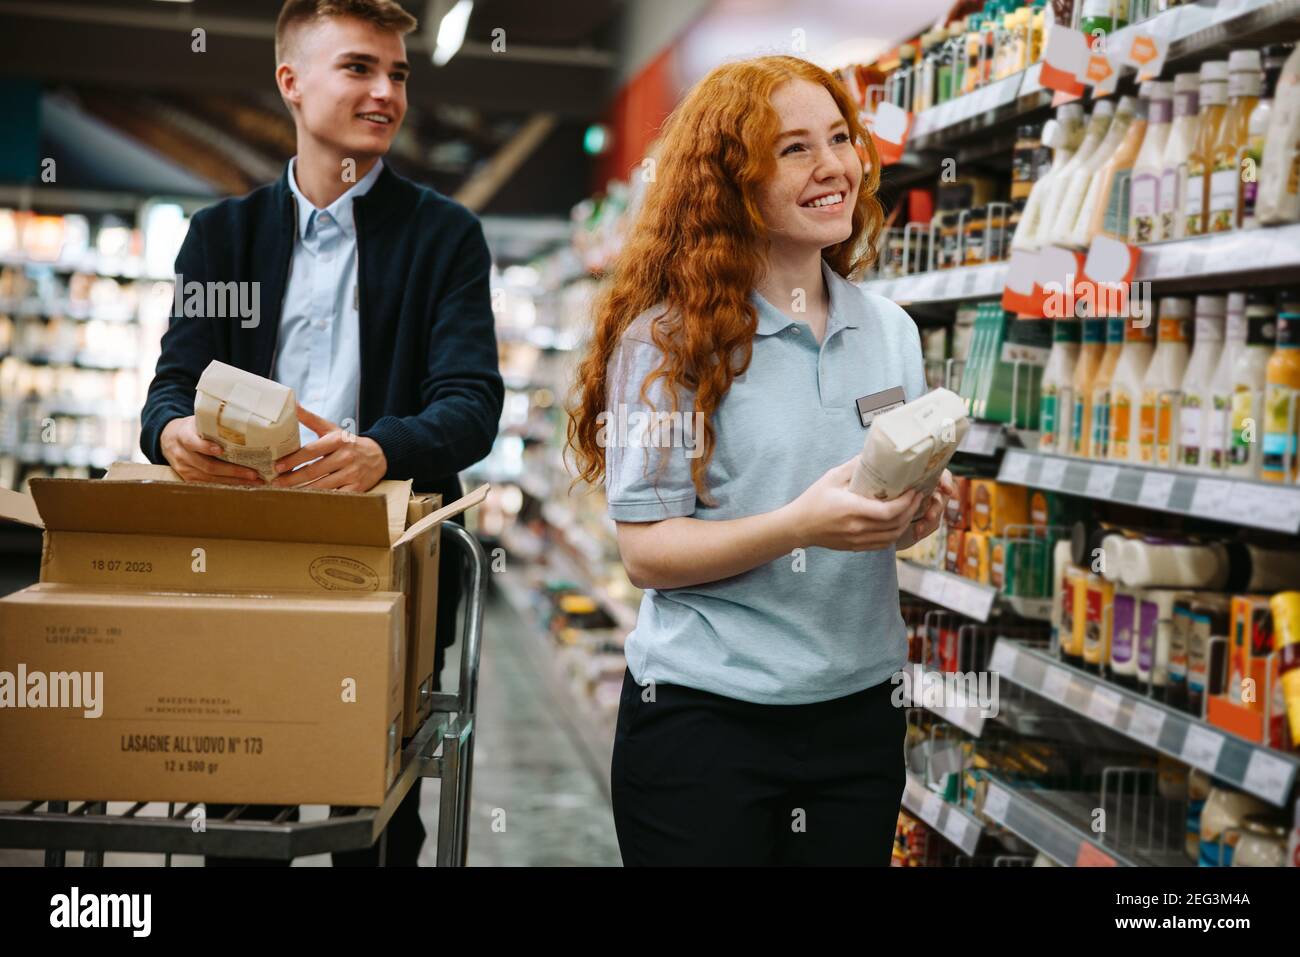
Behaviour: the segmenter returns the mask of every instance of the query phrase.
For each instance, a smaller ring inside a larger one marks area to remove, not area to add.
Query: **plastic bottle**
[[[1062,452],[1068,448],[1073,412],[1073,373],[1079,358],[1082,323],[1079,319],[1054,319],[1052,346],[1040,385],[1039,451],[1051,453]]]
[[[1256,215],[1255,203],[1260,193],[1260,177],[1264,168],[1264,148],[1273,116],[1273,98],[1278,95],[1278,79],[1282,77],[1282,71],[1291,52],[1292,44],[1280,43],[1264,49],[1264,87],[1251,118],[1243,160],[1242,195],[1238,201],[1238,226],[1243,229],[1252,229],[1261,224]]]
[[[1256,479],[1260,475],[1263,422],[1263,404],[1266,385],[1266,370],[1276,344],[1276,308],[1272,295],[1264,293],[1251,293],[1247,299],[1245,318],[1246,324],[1246,341],[1235,362],[1232,375],[1232,408],[1231,417],[1232,439],[1227,472],[1234,477]]]
[[[1196,298],[1194,345],[1182,380],[1179,419],[1179,450],[1177,458],[1177,467],[1193,470],[1204,470],[1207,457],[1206,452],[1207,408],[1212,400],[1212,378],[1222,352],[1226,317],[1226,301],[1224,296],[1203,295]]]
[[[1038,226],[1035,235],[1033,249],[1052,243],[1057,218],[1063,197],[1069,188],[1075,172],[1091,157],[1105,138],[1115,112],[1115,105],[1108,99],[1096,103],[1085,129],[1084,136],[1078,148],[1052,180],[1048,191],[1043,198]]]
[[[1101,169],[1120,147],[1134,118],[1137,101],[1135,97],[1125,96],[1120,101],[1105,136],[1092,153],[1078,165],[1070,175],[1068,183],[1061,195],[1060,207],[1055,217],[1050,236],[1053,243],[1060,245],[1087,245],[1086,239],[1082,242],[1076,242],[1076,225],[1082,217],[1086,227],[1087,220],[1084,202]]]
[[[1209,61],[1201,65],[1200,78],[1198,127],[1195,144],[1187,160],[1186,184],[1183,208],[1184,236],[1204,235],[1206,229],[1210,181],[1215,147],[1218,141],[1219,130],[1227,111],[1227,91],[1228,65],[1226,61]]]
[[[1148,120],[1141,147],[1133,167],[1130,188],[1128,242],[1135,244],[1150,242],[1158,238],[1159,196],[1163,158],[1170,131],[1173,112],[1173,83],[1153,81],[1149,83]]]
[[[1267,481],[1295,484],[1297,475],[1297,423],[1300,418],[1300,345],[1300,310],[1295,302],[1286,302],[1278,315],[1276,345],[1266,369],[1266,384],[1264,408],[1263,445],[1260,478]]]
[[[1108,35],[1128,24],[1128,0],[1083,0],[1082,9],[1079,24],[1079,30],[1090,36],[1098,31]]]
[[[1055,119],[1045,124],[1041,136],[1042,142],[1053,149],[1052,163],[1048,171],[1034,182],[1019,224],[1012,239],[1012,249],[1038,249],[1037,237],[1044,210],[1051,208],[1044,205],[1044,198],[1052,192],[1054,182],[1081,144],[1086,129],[1083,119],[1083,109],[1081,103],[1074,102],[1058,106]]]
[[[1190,352],[1189,326],[1192,312],[1190,300],[1182,297],[1166,297],[1160,301],[1156,348],[1144,378],[1140,420],[1139,462],[1167,467],[1171,465],[1176,441],[1176,413],[1180,391]]]
[[[1209,401],[1205,411],[1204,422],[1205,426],[1203,464],[1210,471],[1224,471],[1228,463],[1228,450],[1231,445],[1231,417],[1233,386],[1233,374],[1238,356],[1245,346],[1246,330],[1246,292],[1232,292],[1227,297],[1224,343],[1219,359],[1211,378]]]
[[[1186,191],[1187,166],[1196,138],[1199,114],[1199,73],[1182,73],[1175,76],[1173,118],[1161,163],[1160,187],[1157,200],[1159,212],[1156,240],[1180,239],[1185,233],[1185,221],[1182,213]]]
[[[1088,455],[1096,459],[1109,458],[1110,451],[1112,386],[1115,373],[1119,363],[1124,344],[1126,319],[1122,317],[1111,317],[1106,319],[1105,345],[1099,367],[1091,388],[1091,441]]]
[[[1140,315],[1124,323],[1124,342],[1111,387],[1109,459],[1124,462],[1137,462],[1140,439],[1138,411],[1142,400],[1144,378],[1155,348],[1156,323],[1153,316]]]
[[[1260,224],[1275,224],[1300,220],[1300,47],[1296,47],[1286,59],[1276,80],[1272,81],[1273,101],[1267,114],[1261,156],[1259,160],[1255,196],[1255,217]],[[1271,77],[1269,59],[1266,55],[1266,85]]]
[[[1237,228],[1239,189],[1242,178],[1240,160],[1248,145],[1250,118],[1259,101],[1261,90],[1261,58],[1258,50],[1233,50],[1229,58],[1228,108],[1220,125],[1218,137],[1213,153],[1213,166],[1208,193],[1207,232],[1222,232]]]
[[[1091,402],[1092,386],[1098,372],[1105,347],[1105,336],[1106,320],[1101,318],[1084,318],[1080,355],[1074,370],[1071,384],[1073,401],[1069,454],[1082,457],[1090,456],[1091,438]]]
[[[1074,245],[1085,246],[1099,233],[1122,241],[1127,238],[1129,221],[1130,180],[1147,128],[1147,100],[1151,91],[1151,82],[1141,84],[1135,106],[1133,118],[1128,127],[1126,134],[1114,153],[1099,170],[1090,186],[1075,227],[1073,237]]]

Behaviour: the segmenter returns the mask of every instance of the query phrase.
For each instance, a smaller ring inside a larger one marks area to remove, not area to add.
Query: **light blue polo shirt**
[[[617,522],[650,522],[684,515],[711,522],[771,512],[793,500],[830,469],[860,453],[866,433],[856,409],[855,399],[901,385],[909,402],[927,391],[918,327],[901,307],[853,284],[822,264],[830,298],[825,340],[819,345],[806,324],[793,321],[754,292],[758,321],[750,366],[734,382],[715,412],[716,448],[705,476],[714,505],[698,501],[690,476],[692,396],[678,398],[685,415],[675,447],[648,447],[674,437],[670,423],[655,434],[617,429],[619,402],[632,425],[655,409],[666,412],[670,406],[660,381],[648,390],[651,406],[639,398],[642,382],[661,357],[650,336],[651,322],[665,311],[653,309],[635,319],[609,361],[610,413],[606,452],[608,514]],[[855,553],[812,546],[727,579],[689,587],[646,591],[624,651],[635,681],[681,685],[759,704],[800,704],[840,698],[888,680],[907,663],[906,629],[900,613],[894,549]]]

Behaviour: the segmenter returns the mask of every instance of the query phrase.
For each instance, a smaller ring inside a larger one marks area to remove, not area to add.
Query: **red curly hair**
[[[865,168],[852,217],[852,232],[846,240],[823,251],[823,259],[838,274],[847,278],[872,261],[884,218],[877,196],[880,176],[878,156],[851,97],[832,74],[809,62],[792,56],[765,56],[719,66],[699,82],[665,122],[657,150],[657,172],[613,269],[609,283],[594,304],[594,331],[577,369],[575,395],[568,409],[567,447],[575,453],[577,482],[600,483],[606,473],[600,416],[607,410],[608,364],[624,332],[638,315],[661,304],[667,309],[663,320],[652,324],[652,339],[665,358],[641,385],[641,399],[649,404],[648,388],[661,378],[676,413],[679,387],[694,392],[694,411],[703,414],[702,454],[692,460],[692,481],[702,501],[710,501],[704,478],[717,441],[711,417],[736,377],[748,368],[758,315],[749,298],[765,267],[768,237],[756,205],[759,188],[773,172],[780,117],[770,103],[773,92],[784,83],[803,79],[826,88],[841,113]]]

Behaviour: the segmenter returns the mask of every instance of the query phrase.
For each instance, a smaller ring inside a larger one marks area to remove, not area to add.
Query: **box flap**
[[[24,494],[8,489],[0,488],[0,518],[16,522],[37,528],[45,527],[34,500],[30,495]]]
[[[388,496],[381,493],[356,493],[294,489],[259,488],[190,483],[37,478],[31,480],[32,496],[47,530],[195,537],[377,546],[390,546]],[[400,498],[400,488],[392,493]]]
[[[179,475],[168,466],[123,461],[110,464],[104,479],[112,480],[133,481],[164,481],[179,482],[183,481]]]
[[[281,384],[213,359],[201,375],[197,385],[197,391],[206,393],[240,408],[248,410],[269,422],[277,422],[292,398],[292,390]]]
[[[490,489],[490,484],[485,483],[461,498],[437,510],[410,526],[402,536],[392,546],[397,547],[417,537],[426,530],[454,515],[458,514],[483,501]]]

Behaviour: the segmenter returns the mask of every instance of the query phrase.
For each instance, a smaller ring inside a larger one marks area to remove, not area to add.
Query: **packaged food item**
[[[1099,234],[1122,241],[1126,239],[1129,231],[1130,205],[1130,186],[1134,167],[1148,127],[1147,106],[1152,86],[1152,82],[1144,82],[1139,89],[1139,95],[1135,101],[1133,118],[1115,151],[1098,170],[1095,178],[1090,185],[1074,229],[1073,238],[1076,245],[1083,247],[1088,245],[1093,237]]]
[[[1072,640],[1073,626],[1073,583],[1068,572],[1072,566],[1070,542],[1062,538],[1054,546],[1052,552],[1053,587],[1051,619],[1052,637],[1056,648],[1063,649]]]
[[[1004,535],[1010,527],[1028,525],[1028,489],[1023,486],[1001,483],[992,479],[971,479],[970,484],[971,510],[971,526],[974,531],[992,535]]]
[[[990,554],[990,536],[984,533],[973,531],[964,534],[963,543],[965,551],[965,564],[963,572],[964,576],[974,581],[985,584],[989,584],[990,566],[989,560]]]
[[[1045,125],[1041,135],[1042,143],[1053,151],[1050,168],[1033,183],[1019,225],[1014,232],[1011,245],[1013,249],[1038,249],[1038,234],[1045,210],[1051,210],[1043,203],[1051,194],[1063,169],[1082,143],[1086,128],[1081,103],[1073,102],[1057,107],[1056,117]]]
[[[1238,204],[1242,174],[1240,161],[1248,145],[1250,117],[1259,101],[1262,81],[1260,51],[1243,49],[1232,51],[1229,57],[1228,107],[1220,126],[1212,154],[1210,179],[1207,196],[1206,232],[1220,232],[1236,229],[1239,217]]]
[[[1091,673],[1100,674],[1102,663],[1109,659],[1113,617],[1115,584],[1100,575],[1089,572],[1087,580],[1086,603],[1086,616],[1083,649],[1083,668]]]
[[[1085,34],[1091,36],[1095,34],[1109,35],[1128,24],[1129,0],[1083,0],[1079,22],[1079,29]]]
[[[946,541],[945,564],[945,570],[954,574],[964,574],[965,554],[964,529],[953,527],[948,529]]]
[[[1186,187],[1183,209],[1184,229],[1182,235],[1189,236],[1201,235],[1207,231],[1210,177],[1214,167],[1214,151],[1218,140],[1220,127],[1227,111],[1227,97],[1228,65],[1226,61],[1208,61],[1202,64],[1200,73],[1199,110],[1196,140],[1187,161]]]
[[[1112,633],[1107,671],[1109,679],[1120,685],[1131,688],[1136,685],[1138,670],[1137,649],[1140,625],[1141,590],[1119,587],[1114,590],[1112,616]]]
[[[1105,348],[1106,320],[1099,318],[1084,318],[1083,323],[1082,346],[1072,377],[1073,408],[1071,426],[1071,438],[1069,454],[1087,458],[1091,452],[1092,424],[1092,386],[1100,367]]]
[[[849,486],[854,492],[883,500],[894,499],[913,487],[928,496],[938,484],[941,475],[969,428],[964,401],[949,390],[940,388],[875,418],[864,443],[864,448]]]
[[[1277,85],[1277,91],[1265,135],[1263,157],[1259,172],[1256,212],[1259,223],[1267,225],[1300,221],[1300,47],[1296,47],[1287,59]]]
[[[1212,402],[1212,378],[1223,348],[1226,302],[1223,296],[1202,295],[1196,298],[1196,317],[1194,345],[1181,383],[1181,398],[1179,416],[1179,452],[1177,463],[1182,469],[1203,470],[1206,466],[1205,446],[1208,428],[1207,411]]]
[[[1057,241],[1058,229],[1058,218],[1062,212],[1066,196],[1074,187],[1077,173],[1086,165],[1105,139],[1115,113],[1115,105],[1111,100],[1105,99],[1095,103],[1087,124],[1083,138],[1078,147],[1052,179],[1048,192],[1044,195],[1033,247],[1037,248]],[[1074,217],[1070,215],[1068,226],[1072,227]],[[1086,178],[1080,187],[1086,189]],[[1077,201],[1074,208],[1077,211]]]
[[[1186,222],[1182,214],[1185,203],[1188,166],[1196,141],[1199,117],[1199,74],[1194,72],[1176,74],[1174,82],[1174,97],[1173,118],[1161,161],[1160,185],[1157,197],[1158,211],[1156,240],[1183,238]]]
[[[1139,462],[1167,467],[1172,463],[1177,433],[1175,415],[1179,405],[1180,392],[1190,352],[1190,336],[1191,300],[1179,297],[1166,297],[1160,301],[1156,348],[1144,378],[1140,418]]]
[[[1150,81],[1147,124],[1141,147],[1133,166],[1130,189],[1128,232],[1128,242],[1135,244],[1148,243],[1158,238],[1159,196],[1164,153],[1169,137],[1173,113],[1173,83]]]
[[[1203,419],[1205,427],[1203,463],[1210,471],[1224,471],[1228,464],[1228,451],[1231,446],[1231,414],[1233,391],[1233,374],[1238,356],[1245,347],[1247,328],[1245,314],[1247,295],[1243,292],[1229,293],[1226,302],[1226,320],[1223,346],[1210,385],[1208,402]]]
[[[1290,737],[1293,744],[1300,744],[1300,591],[1286,591],[1275,594],[1269,602],[1273,617],[1275,641],[1279,658],[1280,680],[1284,697]]]
[[[222,447],[221,459],[256,471],[269,482],[276,475],[274,467],[277,460],[298,450],[301,446],[293,390],[271,380],[213,360],[199,378],[194,405],[196,429],[202,437]]]
[[[1205,717],[1212,724],[1248,740],[1283,750],[1291,748],[1286,726],[1286,703],[1280,675],[1269,596],[1261,595],[1234,595],[1232,599],[1227,670],[1223,693],[1209,698]]]
[[[1277,335],[1275,348],[1266,367],[1263,436],[1260,478],[1266,481],[1294,484],[1300,471],[1300,457],[1297,453],[1297,433],[1300,429],[1300,318],[1299,311],[1281,311],[1277,317]]]
[[[1292,46],[1283,44],[1266,47],[1263,52],[1263,84],[1260,98],[1249,119],[1246,148],[1242,152],[1238,205],[1238,227],[1253,228],[1260,225],[1256,209],[1259,181],[1263,165],[1267,132],[1271,121],[1273,102],[1277,94],[1277,85]]]
[[[1106,342],[1098,370],[1091,387],[1091,438],[1089,454],[1093,458],[1102,459],[1109,458],[1112,428],[1111,419],[1112,386],[1124,343],[1126,319],[1113,317],[1106,320]]]
[[[1135,626],[1137,630],[1137,669],[1135,677],[1139,689],[1145,690],[1149,687],[1153,698],[1162,702],[1167,697],[1169,658],[1173,625],[1173,603],[1177,592],[1165,589],[1141,589],[1138,609],[1135,616]]]
[[[1072,173],[1067,187],[1061,196],[1061,205],[1056,215],[1051,235],[1052,243],[1067,246],[1087,246],[1089,239],[1087,231],[1093,209],[1100,200],[1099,193],[1093,193],[1093,207],[1086,204],[1090,192],[1102,176],[1103,168],[1117,153],[1135,119],[1138,100],[1132,96],[1124,96],[1120,100],[1106,134],[1097,147]]]
[[[1265,393],[1267,382],[1267,368],[1275,347],[1277,330],[1276,315],[1277,311],[1271,293],[1252,292],[1247,296],[1246,315],[1246,340],[1234,363],[1232,375],[1231,422],[1231,447],[1229,451],[1227,470],[1230,475],[1243,478],[1258,478],[1260,474]]]
[[[970,517],[969,480],[967,476],[953,475],[954,493],[948,500],[945,513],[945,521],[948,527],[964,530],[970,528]]]
[[[1192,604],[1187,642],[1187,712],[1198,717],[1204,717],[1207,695],[1221,693],[1222,657],[1225,652],[1229,633],[1230,596],[1212,593],[1202,595]]]
[[[1270,815],[1269,806],[1253,796],[1224,787],[1214,786],[1210,790],[1200,815],[1199,865],[1205,867],[1228,867],[1233,865],[1233,855],[1246,817],[1254,815]]]
[[[1143,397],[1143,381],[1155,350],[1156,317],[1141,313],[1124,323],[1124,342],[1110,389],[1110,412],[1108,453],[1111,460],[1121,462],[1135,462],[1139,460],[1140,436],[1140,409]]]
[[[1039,451],[1054,453],[1068,450],[1066,439],[1072,436],[1073,403],[1073,375],[1078,362],[1083,324],[1079,319],[1068,318],[1053,320],[1053,343],[1041,383],[1039,423],[1040,427]]]
[[[1244,817],[1231,862],[1231,867],[1263,867],[1276,868],[1286,866],[1287,828],[1271,811],[1264,814],[1254,815],[1249,814]]]

